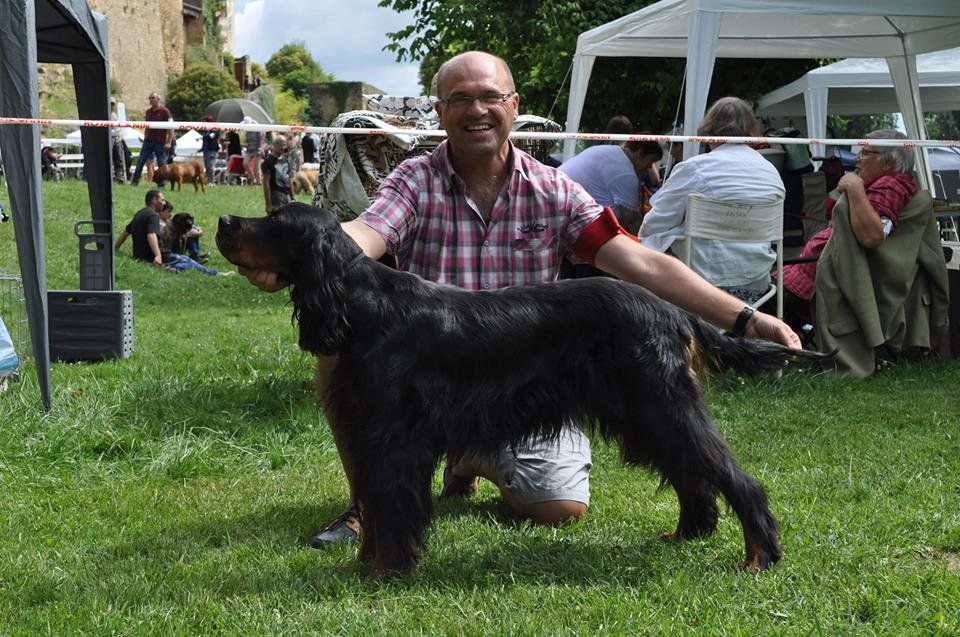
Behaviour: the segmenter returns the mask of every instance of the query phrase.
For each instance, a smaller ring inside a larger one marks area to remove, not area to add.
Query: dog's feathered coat
[[[412,569],[418,559],[432,513],[431,480],[441,455],[490,454],[535,434],[555,435],[570,420],[590,427],[619,444],[625,462],[654,467],[675,490],[681,507],[675,537],[695,537],[713,532],[718,519],[717,491],[723,494],[741,521],[745,539],[747,568],[766,568],[781,556],[776,523],[760,485],[740,469],[710,419],[696,380],[695,364],[753,374],[776,371],[790,358],[813,356],[767,342],[727,337],[692,315],[666,303],[639,286],[603,277],[474,292],[432,283],[412,274],[396,271],[366,258],[329,211],[292,203],[270,217],[251,219],[223,216],[219,222],[218,246],[227,259],[246,268],[277,272],[292,283],[291,295],[302,348],[320,356],[338,355],[325,395],[328,417],[351,462],[356,493],[363,506],[361,558],[372,558],[375,572]]]

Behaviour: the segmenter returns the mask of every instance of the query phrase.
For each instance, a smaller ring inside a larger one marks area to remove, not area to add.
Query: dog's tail
[[[836,351],[825,354],[806,350],[795,350],[770,341],[730,336],[722,332],[715,327],[692,315],[687,315],[692,337],[691,346],[691,365],[696,370],[706,370],[716,372],[731,370],[751,376],[776,372],[784,368],[788,362],[805,360],[814,361],[826,360],[835,356]]]

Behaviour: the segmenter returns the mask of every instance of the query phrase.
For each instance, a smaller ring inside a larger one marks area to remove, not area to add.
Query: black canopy
[[[68,64],[72,65],[79,119],[109,120],[109,74],[106,18],[90,10],[85,0],[1,0],[0,5],[0,116],[34,118],[39,117],[37,62]],[[46,409],[51,405],[49,343],[47,329],[45,246],[43,234],[43,201],[40,172],[40,130],[38,125],[0,125],[0,144],[7,180],[32,343],[42,401]],[[81,139],[92,220],[113,222],[109,129],[82,126]],[[109,290],[113,287],[113,251],[109,255]]]

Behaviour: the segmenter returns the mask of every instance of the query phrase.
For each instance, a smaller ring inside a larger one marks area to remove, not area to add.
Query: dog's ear
[[[313,223],[311,231],[316,233],[313,237],[294,286],[291,290],[291,298],[294,304],[294,319],[298,321],[300,334],[299,345],[303,349],[317,355],[330,355],[340,351],[348,336],[350,327],[346,315],[346,293],[344,275],[348,259],[345,250],[345,244],[338,224],[332,227],[325,227],[320,223]]]

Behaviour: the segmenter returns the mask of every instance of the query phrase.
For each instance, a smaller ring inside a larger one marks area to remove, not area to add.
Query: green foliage
[[[781,526],[785,558],[768,572],[750,576],[737,570],[744,539],[730,509],[722,503],[717,533],[677,544],[656,538],[677,523],[677,497],[648,472],[623,466],[614,447],[594,436],[591,511],[579,522],[555,528],[532,527],[506,515],[496,489],[484,481],[474,498],[438,500],[428,548],[415,573],[370,583],[352,545],[319,552],[305,547],[309,536],[342,509],[348,493],[332,436],[311,387],[315,360],[299,350],[287,292],[263,293],[242,278],[170,273],[130,259],[129,240],[117,256],[116,289],[133,291],[135,345],[132,357],[87,364],[52,364],[53,408],[42,411],[32,363],[0,399],[0,629],[2,635],[671,635],[955,635],[960,633],[960,400],[960,360],[897,365],[870,379],[840,378],[793,368],[780,379],[717,378],[705,383],[707,404],[743,467],[763,482]],[[43,182],[48,288],[77,289],[76,220],[85,217],[86,183]],[[205,193],[166,192],[178,210],[190,210],[206,231],[202,244],[216,269],[230,268],[212,242],[219,214],[263,215],[263,191],[251,186],[212,186]],[[114,188],[115,227],[120,227],[142,206],[146,185]],[[17,272],[13,222],[0,224],[0,272]],[[5,181],[0,183],[0,201],[10,202]]]
[[[214,52],[219,52],[223,50],[224,46],[224,38],[220,21],[226,13],[227,3],[225,0],[205,0],[203,3],[203,15],[204,37],[206,46]]]
[[[278,122],[289,125],[294,124],[305,124],[308,107],[308,100],[305,98],[298,98],[292,91],[282,90],[277,93],[274,100],[275,112],[275,118]]]
[[[239,97],[241,93],[233,76],[225,70],[208,64],[200,63],[188,67],[182,75],[169,79],[166,104],[173,114],[176,120],[197,121],[210,103],[222,99]]]
[[[307,85],[330,81],[330,76],[324,72],[320,66],[313,58],[303,42],[294,42],[283,45],[266,63],[266,69],[272,79],[280,84],[284,90],[290,91],[299,98],[304,98],[307,94]]]
[[[895,128],[895,116],[891,113],[884,114],[841,116],[837,115],[829,115],[827,121],[829,137],[840,139],[861,139],[874,130]]]
[[[223,58],[220,52],[207,45],[195,44],[186,46],[185,59],[185,64],[187,68],[199,64],[204,64],[219,68],[223,65]]]
[[[398,61],[421,61],[420,79],[425,91],[441,62],[455,54],[475,48],[502,56],[510,66],[521,98],[521,110],[561,121],[565,117],[569,87],[569,74],[578,34],[652,4],[652,0],[560,0],[548,3],[531,0],[499,0],[439,2],[432,0],[380,0],[379,6],[413,12],[412,25],[386,35],[393,41],[385,47],[396,54]],[[580,129],[587,131],[600,131],[612,114],[627,114],[640,129],[659,131],[672,127],[680,99],[686,60],[655,58],[597,58],[592,73]],[[749,101],[817,66],[815,60],[718,60],[711,91],[711,100],[726,95],[737,95]]]
[[[951,112],[933,113],[929,113],[925,115],[925,123],[929,139],[950,140],[960,140],[960,111],[949,111]]]
[[[269,115],[277,121],[275,95],[274,87],[270,84],[263,84],[247,95],[249,99],[259,104],[265,111]]]

